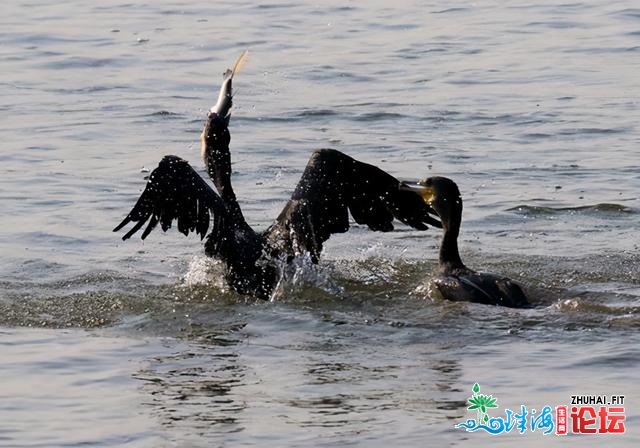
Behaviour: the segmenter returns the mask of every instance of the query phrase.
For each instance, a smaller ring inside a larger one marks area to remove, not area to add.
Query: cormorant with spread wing
[[[392,231],[394,218],[416,229],[425,230],[428,224],[441,228],[440,222],[429,214],[434,210],[412,191],[402,191],[396,178],[376,167],[356,160],[336,150],[322,149],[313,153],[291,198],[274,223],[265,232],[257,233],[246,222],[231,184],[230,136],[228,128],[232,103],[232,81],[244,59],[245,51],[236,63],[233,70],[226,70],[217,103],[210,110],[201,136],[202,154],[208,174],[216,188],[217,194],[186,161],[176,156],[165,156],[150,176],[145,189],[131,211],[113,231],[118,231],[130,222],[135,224],[123,237],[125,241],[147,224],[141,235],[143,240],[159,223],[165,232],[177,221],[178,230],[186,235],[194,231],[202,238],[206,237],[205,250],[207,255],[220,259],[226,263],[226,276],[228,284],[239,293],[269,299],[281,276],[280,267],[283,262],[290,262],[296,257],[308,254],[313,262],[317,263],[324,242],[334,233],[346,232],[349,228],[349,211],[355,221],[377,231]]]
[[[415,183],[403,182],[400,187],[402,191],[412,191],[420,195],[426,204],[432,207],[440,218],[443,230],[443,236],[439,252],[439,275],[432,279],[429,286],[430,296],[456,301],[465,301],[519,308],[528,306],[527,297],[519,285],[505,277],[487,273],[477,272],[465,266],[460,257],[457,241],[461,224],[463,204],[460,192],[455,182],[445,177],[432,177]]]

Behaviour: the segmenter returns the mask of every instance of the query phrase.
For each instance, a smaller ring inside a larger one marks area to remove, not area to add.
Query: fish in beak
[[[225,118],[228,122],[230,115],[230,110],[232,106],[232,99],[233,95],[232,86],[232,81],[235,74],[239,73],[244,65],[248,54],[248,50],[244,50],[237,60],[232,69],[227,69],[223,75],[223,82],[221,86],[217,102],[210,110],[210,113],[214,113],[220,117]]]

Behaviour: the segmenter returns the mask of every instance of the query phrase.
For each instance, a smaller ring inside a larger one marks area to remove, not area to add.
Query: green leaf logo
[[[487,411],[488,408],[498,408],[497,399],[491,395],[479,394],[480,388],[479,384],[475,383],[473,387],[473,396],[467,400],[472,405],[467,408],[469,410],[478,410],[478,417],[477,419],[478,423],[484,423],[488,422],[489,418]]]
[[[488,396],[483,394],[479,394],[467,400],[473,405],[469,407],[468,406],[468,410],[474,410],[480,408],[484,414],[486,412],[486,408],[498,408],[497,402],[497,398],[495,398],[490,395]]]

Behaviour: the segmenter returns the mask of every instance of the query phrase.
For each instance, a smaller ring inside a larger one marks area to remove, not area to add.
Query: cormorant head
[[[431,207],[437,213],[445,227],[449,227],[457,221],[459,225],[462,211],[462,200],[460,192],[455,182],[448,178],[442,177],[432,177],[416,182],[402,182],[400,188],[404,190],[409,190],[414,192],[421,196],[425,203]]]

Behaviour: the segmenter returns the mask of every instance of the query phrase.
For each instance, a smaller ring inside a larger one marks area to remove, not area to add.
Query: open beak
[[[431,206],[431,205],[435,199],[435,193],[434,188],[422,185],[415,181],[401,181],[399,188],[402,191],[411,191],[419,195],[424,201],[427,205]]]

